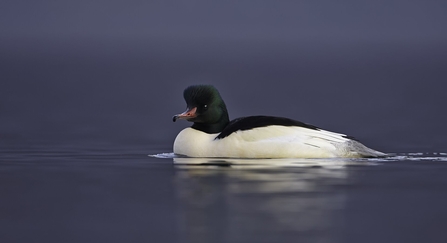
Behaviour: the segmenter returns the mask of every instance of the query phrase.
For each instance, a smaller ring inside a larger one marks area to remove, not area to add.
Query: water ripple
[[[179,156],[173,153],[164,153],[149,155],[150,157],[162,159],[172,159],[174,164],[178,165],[199,166],[209,166],[232,167],[239,167],[243,166],[248,168],[259,167],[313,167],[338,168],[350,165],[377,165],[389,162],[418,161],[447,162],[447,153],[421,153],[415,152],[413,153],[401,153],[391,154],[391,156],[382,158],[333,158],[311,159],[300,158],[282,159],[246,159],[224,158],[195,158]]]

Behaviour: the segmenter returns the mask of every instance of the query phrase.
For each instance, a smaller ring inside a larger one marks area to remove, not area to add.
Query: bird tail
[[[346,142],[347,148],[349,148],[348,153],[353,157],[371,158],[384,157],[388,156],[387,154],[379,151],[377,151],[367,147],[361,143],[357,141],[353,140],[350,140]]]

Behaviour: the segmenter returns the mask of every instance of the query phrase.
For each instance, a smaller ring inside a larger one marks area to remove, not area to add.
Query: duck
[[[344,134],[324,130],[316,126],[288,118],[260,115],[237,118],[230,121],[226,105],[217,89],[211,85],[193,85],[186,88],[183,93],[187,108],[185,112],[173,116],[174,123],[179,119],[193,122],[192,126],[181,130],[175,139],[173,146],[174,155],[199,158],[226,158],[259,159],[302,158],[365,158],[384,157],[386,154],[367,147],[352,137]]]

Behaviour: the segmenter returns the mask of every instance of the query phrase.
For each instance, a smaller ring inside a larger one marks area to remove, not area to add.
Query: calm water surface
[[[41,146],[3,148],[0,157],[0,228],[2,242],[446,242],[447,212],[447,153],[399,154],[387,159],[332,159],[238,160],[177,158],[168,153],[169,146],[154,145],[150,148],[134,146],[111,149],[94,149],[85,147]]]

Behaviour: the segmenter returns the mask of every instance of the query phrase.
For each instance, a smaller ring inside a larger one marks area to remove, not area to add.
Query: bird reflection
[[[270,233],[269,241],[280,240],[287,236],[281,233],[293,232],[300,232],[319,240],[330,240],[339,233],[343,222],[342,212],[345,202],[345,196],[342,187],[346,182],[346,166],[360,161],[336,159],[271,159],[267,160],[233,159],[179,158],[173,158],[177,167],[176,174],[176,182],[177,194],[180,200],[180,209],[181,215],[180,226],[188,242],[211,242],[244,241],[258,236],[261,243],[265,239],[263,235]]]

